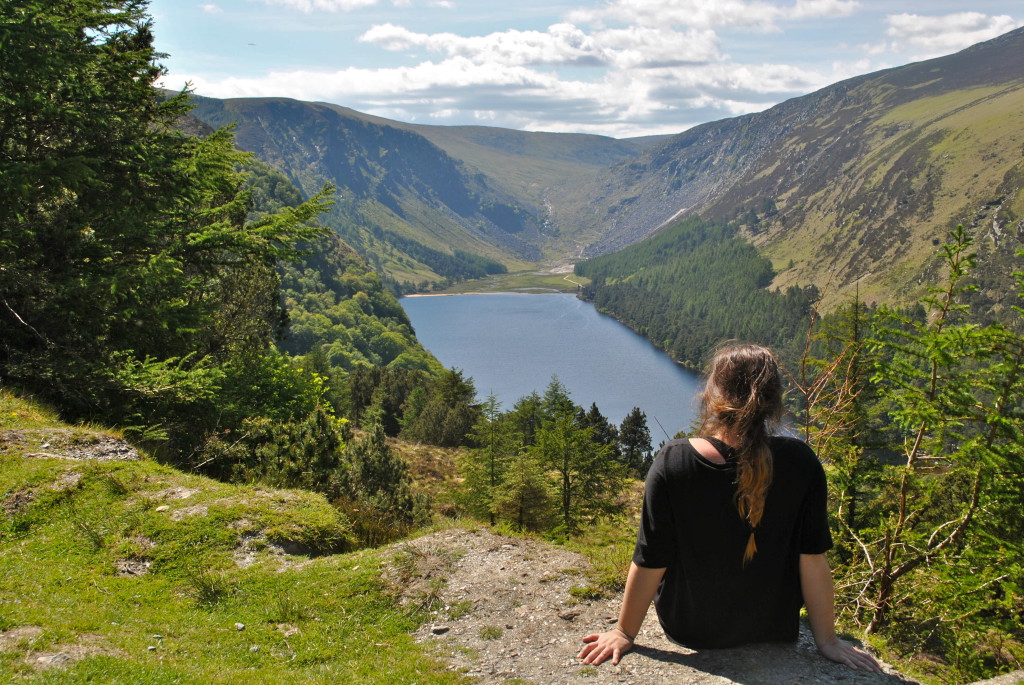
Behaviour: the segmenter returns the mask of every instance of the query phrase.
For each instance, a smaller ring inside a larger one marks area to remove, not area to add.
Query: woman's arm
[[[627,578],[623,600],[616,629],[598,634],[592,634],[583,638],[585,645],[577,656],[586,664],[598,665],[610,657],[613,665],[617,665],[622,655],[631,649],[666,569],[652,569],[641,567],[631,563]]]
[[[801,587],[812,633],[819,651],[830,660],[845,664],[855,669],[876,672],[882,672],[878,663],[872,656],[848,643],[839,640],[834,631],[834,588],[830,569],[825,554],[801,554],[800,559],[800,575]]]

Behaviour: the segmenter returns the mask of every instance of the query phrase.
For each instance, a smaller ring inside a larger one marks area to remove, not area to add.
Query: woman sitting
[[[819,651],[828,658],[859,670],[881,671],[874,657],[835,637],[832,575],[824,554],[832,545],[826,510],[827,491],[824,471],[814,452],[802,441],[770,434],[783,414],[782,387],[778,366],[770,350],[753,344],[722,348],[711,362],[701,399],[702,417],[701,437],[669,441],[658,453],[647,476],[639,532],[616,629],[586,636],[579,657],[586,664],[599,664],[610,658],[613,665],[631,648],[653,599],[665,635],[674,642],[693,649],[728,647],[757,642],[796,641],[801,607],[806,604],[810,626]]]

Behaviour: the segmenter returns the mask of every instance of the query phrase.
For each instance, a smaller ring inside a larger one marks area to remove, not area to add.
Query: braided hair
[[[757,552],[755,533],[762,518],[767,490],[772,480],[773,464],[768,440],[772,430],[783,415],[782,384],[777,362],[769,349],[758,345],[740,344],[720,348],[710,362],[701,396],[701,436],[726,435],[735,441],[736,467],[736,486],[735,501],[739,515],[747,522],[750,532],[743,560],[745,566]]]

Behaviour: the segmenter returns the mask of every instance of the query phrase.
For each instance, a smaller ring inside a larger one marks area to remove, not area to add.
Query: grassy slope
[[[338,187],[335,207],[321,218],[359,251],[379,255],[379,268],[397,281],[440,280],[438,273],[392,246],[381,246],[371,234],[374,227],[389,231],[449,254],[456,248],[505,263],[512,269],[523,267],[515,246],[509,246],[522,236],[509,236],[485,220],[476,204],[501,203],[505,200],[474,176],[466,174],[462,165],[417,133],[337,107],[282,98],[250,98],[223,100],[195,97],[194,117],[210,126],[236,125],[236,144],[286,175],[308,196],[330,181]]]
[[[619,140],[596,135],[551,133],[520,131],[480,126],[436,126],[411,124],[384,119],[335,105],[325,105],[341,114],[378,124],[407,130],[423,136],[450,155],[487,177],[488,184],[510,194],[539,217],[546,219],[555,208],[550,203],[564,202],[564,188],[583,184],[608,165],[633,158],[642,151],[668,138],[664,136]],[[549,226],[544,226],[541,244],[549,257],[560,257],[578,252],[580,241],[590,241],[594,236],[576,235],[577,226]],[[510,270],[527,268],[526,264],[517,265],[504,258]]]
[[[74,460],[25,456],[46,450],[53,430],[63,428],[53,415],[0,390],[0,597],[0,681],[48,682],[217,683],[239,682],[380,683],[455,683],[464,681],[425,655],[408,634],[421,621],[418,613],[397,608],[380,574],[388,552],[364,551],[315,557],[282,554],[276,546],[300,545],[308,549],[336,549],[346,536],[346,522],[319,496],[308,493],[229,485],[174,471],[146,459],[128,462]],[[70,439],[88,443],[97,433],[70,428]],[[139,568],[147,561],[150,567],[141,576],[123,573],[125,566]],[[64,668],[40,669],[38,660],[64,662]],[[237,560],[246,556],[254,563],[243,569]]]
[[[1024,129],[1024,90],[989,87],[954,92],[917,100],[891,110],[872,124],[868,132],[871,151],[845,170],[844,180],[810,197],[781,196],[780,208],[785,211],[787,201],[798,200],[805,204],[802,223],[759,236],[757,241],[781,272],[774,285],[815,282],[824,287],[823,275],[835,268],[840,278],[827,289],[838,298],[860,279],[860,296],[870,301],[909,301],[921,293],[913,285],[934,267],[937,251],[935,240],[945,241],[947,231],[992,200],[1008,169],[1019,161]],[[914,189],[926,188],[931,199],[901,223],[905,234],[867,261],[861,248],[871,238],[871,225],[880,216],[893,216],[909,198],[887,192],[891,182],[903,175]],[[843,210],[851,198],[884,198],[887,203],[852,212]],[[918,146],[912,168],[898,168],[908,147]],[[1021,204],[1024,191],[1010,203]],[[989,239],[987,232],[981,231],[978,238]],[[786,269],[792,259],[795,267]]]

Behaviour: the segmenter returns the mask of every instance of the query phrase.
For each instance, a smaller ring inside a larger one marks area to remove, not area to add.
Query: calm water
[[[494,393],[507,411],[520,398],[535,390],[542,394],[554,373],[569,390],[574,401],[587,409],[594,401],[607,418],[618,425],[635,405],[646,413],[654,445],[666,438],[659,425],[670,435],[689,426],[697,412],[692,399],[697,388],[697,376],[679,366],[644,339],[608,316],[600,315],[592,305],[567,294],[502,294],[402,298],[401,302],[412,321],[418,338],[445,366],[458,368],[473,378],[479,399]]]

